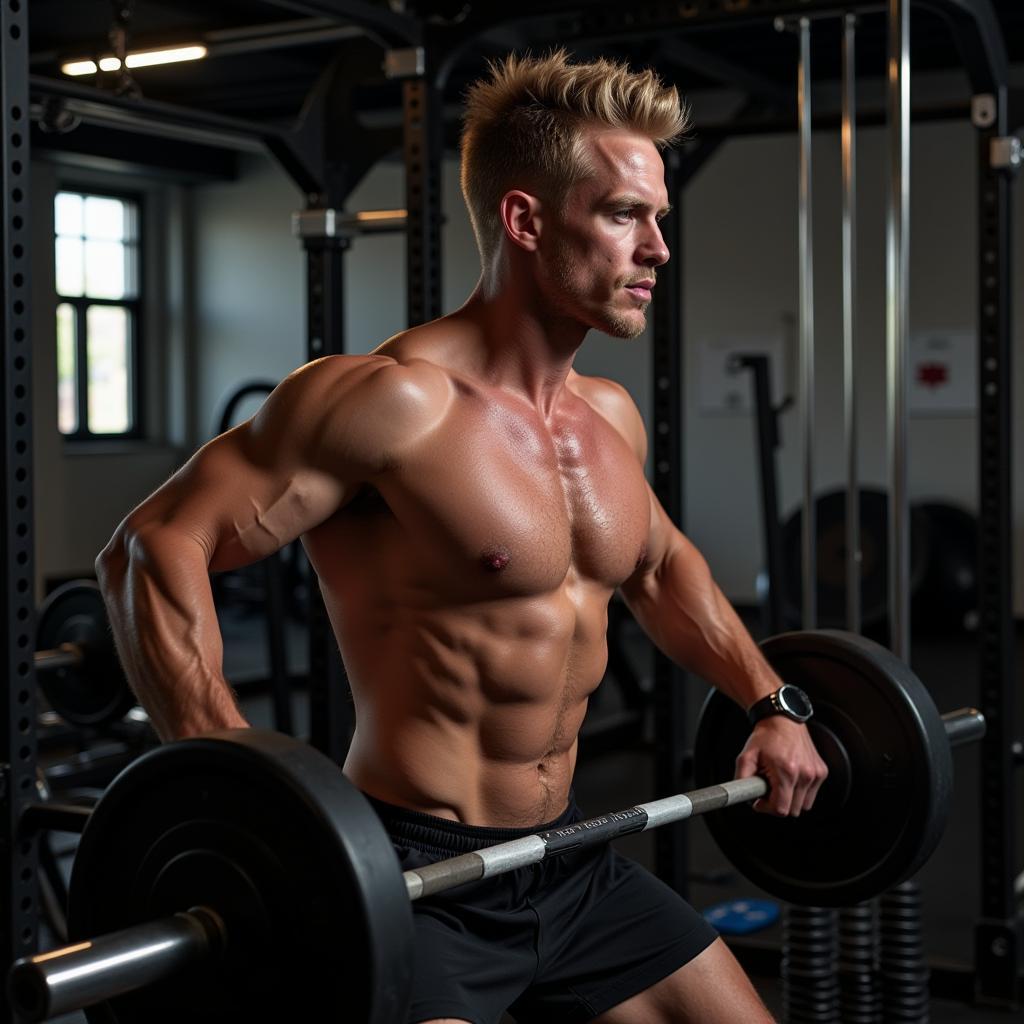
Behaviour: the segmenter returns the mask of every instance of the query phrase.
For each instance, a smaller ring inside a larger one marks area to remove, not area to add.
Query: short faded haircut
[[[560,207],[572,187],[591,174],[582,144],[584,130],[590,127],[625,128],[646,136],[661,150],[677,140],[689,127],[689,115],[674,86],[666,86],[652,69],[634,72],[625,64],[601,58],[587,63],[570,63],[566,51],[561,49],[541,58],[514,55],[489,64],[489,74],[472,85],[466,95],[461,151],[461,186],[484,265],[492,259],[503,234],[499,208],[501,199],[510,189],[520,188]]]

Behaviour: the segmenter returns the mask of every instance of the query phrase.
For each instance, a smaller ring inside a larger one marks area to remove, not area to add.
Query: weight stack
[[[839,961],[841,1021],[845,1024],[880,1024],[883,1015],[877,976],[878,938],[877,904],[873,901],[855,907],[841,909],[839,917]]]
[[[825,908],[786,906],[784,919],[781,975],[783,1000],[783,1019],[786,1024],[836,1024],[840,1021],[839,1000],[837,910]]]
[[[883,1021],[887,1024],[929,1024],[929,972],[924,961],[920,914],[921,903],[920,890],[915,881],[908,881],[894,888],[880,899],[880,966],[883,1012]]]

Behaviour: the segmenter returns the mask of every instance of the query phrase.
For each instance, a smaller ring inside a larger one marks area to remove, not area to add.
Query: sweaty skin
[[[502,202],[507,244],[466,305],[448,317],[398,335],[369,356],[328,357],[302,368],[281,384],[254,419],[213,441],[122,523],[97,563],[116,639],[129,678],[163,739],[245,724],[220,670],[222,650],[207,573],[246,564],[301,536],[316,572],[351,681],[358,722],[344,770],[357,786],[381,800],[474,825],[530,826],[552,819],[566,808],[585,708],[606,667],[607,604],[617,587],[655,644],[746,706],[780,685],[713,581],[703,558],[669,521],[643,476],[646,442],[639,412],[619,385],[575,373],[571,360],[591,326],[628,337],[641,331],[657,268],[669,258],[656,223],[668,210],[660,155],[646,138],[611,129],[590,136],[593,173],[557,212],[527,193],[511,191]],[[809,808],[825,774],[804,727],[776,717],[758,724],[738,765],[739,775],[766,774],[772,790],[761,809],[784,814]]]

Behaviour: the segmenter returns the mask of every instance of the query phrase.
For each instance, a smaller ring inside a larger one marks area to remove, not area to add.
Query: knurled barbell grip
[[[762,778],[754,777],[725,783],[643,804],[621,811],[574,823],[563,828],[539,833],[403,872],[410,900],[438,893],[466,883],[508,872],[582,847],[600,845],[620,836],[649,829],[727,806],[754,800],[768,793],[767,783]]]
[[[178,974],[186,966],[220,953],[226,940],[223,921],[216,913],[206,907],[198,907],[185,912],[16,961],[10,970],[8,988],[11,1005],[20,1018],[28,1022],[41,1021],[104,1001]]]

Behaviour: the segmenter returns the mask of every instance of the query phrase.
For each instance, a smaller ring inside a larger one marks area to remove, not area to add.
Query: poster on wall
[[[977,359],[975,335],[971,332],[934,331],[912,334],[910,340],[908,378],[908,407],[911,415],[924,416],[972,415],[977,409]]]
[[[777,404],[783,399],[785,386],[784,343],[782,336],[753,334],[723,336],[715,339],[703,338],[699,344],[698,391],[700,412],[706,414],[750,414],[754,408],[753,374],[748,370],[737,368],[736,361],[741,355],[763,355],[768,356],[771,376],[771,396],[773,404]]]

